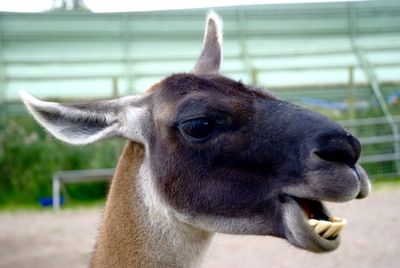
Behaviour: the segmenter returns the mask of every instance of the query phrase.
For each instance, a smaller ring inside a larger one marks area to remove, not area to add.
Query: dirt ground
[[[277,267],[316,267],[320,268],[341,267],[383,267],[387,268],[400,266],[400,189],[394,190],[381,189],[373,193],[368,199],[341,204],[328,205],[334,214],[348,219],[349,223],[342,235],[342,243],[339,249],[332,253],[324,254],[314,254],[290,246],[285,240],[269,237],[217,235],[212,245],[202,268]],[[95,238],[101,215],[101,209],[66,210],[56,214],[50,211],[36,212],[0,213],[0,268],[11,267],[15,268],[24,267],[37,268],[60,267],[86,267],[94,244]]]

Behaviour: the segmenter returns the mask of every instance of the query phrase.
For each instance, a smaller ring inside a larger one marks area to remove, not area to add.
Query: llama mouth
[[[287,240],[296,246],[315,252],[325,252],[335,250],[340,244],[340,234],[347,222],[346,219],[330,215],[329,211],[326,208],[321,201],[304,199],[290,196],[285,196],[283,205],[284,209],[285,233]]]
[[[343,218],[337,217],[332,217],[327,221],[313,219],[309,219],[308,223],[313,229],[315,233],[321,236],[326,239],[333,240],[337,238],[347,223],[347,220]]]
[[[298,198],[293,198],[299,205],[303,211],[305,215],[306,219],[308,219],[308,223],[317,235],[329,240],[333,240],[337,238],[342,230],[343,230],[347,223],[346,219],[335,216],[329,216],[329,213],[324,205],[319,201],[310,200]]]

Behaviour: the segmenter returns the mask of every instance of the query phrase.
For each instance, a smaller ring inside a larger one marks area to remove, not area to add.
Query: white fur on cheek
[[[154,184],[154,179],[152,173],[151,174],[150,160],[147,153],[146,154],[144,160],[139,172],[139,181],[140,185],[139,186],[141,190],[141,194],[144,202],[146,206],[149,210],[152,224],[153,223],[159,224],[159,222],[167,222],[164,220],[171,220],[171,215],[169,210],[162,200],[160,196],[157,192],[156,188]]]
[[[211,234],[207,233],[209,237],[204,237],[206,232],[180,221],[176,218],[174,210],[169,207],[158,192],[155,185],[154,177],[151,172],[150,161],[147,152],[139,172],[138,181],[141,197],[148,210],[151,227],[155,232],[162,233],[164,238],[170,244],[160,243],[160,247],[170,247],[180,253],[175,257],[179,258],[175,261],[180,264],[179,267],[196,267],[201,262],[203,255],[200,253],[204,253],[211,240]]]

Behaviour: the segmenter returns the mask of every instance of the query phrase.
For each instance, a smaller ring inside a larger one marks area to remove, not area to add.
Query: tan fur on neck
[[[147,208],[140,192],[139,181],[141,179],[138,175],[144,160],[145,151],[143,146],[130,141],[125,147],[119,161],[111,186],[105,210],[103,222],[99,233],[94,254],[91,261],[91,267],[188,267],[196,265],[202,254],[205,250],[211,237],[209,233],[192,227],[177,220],[173,216],[166,218],[161,213],[157,216],[157,208]]]

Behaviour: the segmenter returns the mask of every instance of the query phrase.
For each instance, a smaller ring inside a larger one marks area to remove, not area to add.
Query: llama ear
[[[113,100],[104,101],[82,104],[62,104],[42,101],[23,91],[20,95],[24,103],[30,112],[39,123],[53,135],[57,138],[65,142],[72,144],[88,144],[107,137],[125,137],[139,142],[143,142],[142,135],[142,131],[140,131],[144,107],[140,105],[139,97],[132,96]]]
[[[206,27],[205,32],[204,39],[204,43],[202,52],[194,68],[193,73],[196,74],[215,74],[219,71],[222,60],[222,22],[218,15],[214,12],[210,12],[207,17]]]

